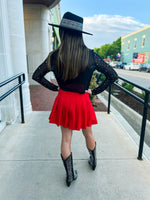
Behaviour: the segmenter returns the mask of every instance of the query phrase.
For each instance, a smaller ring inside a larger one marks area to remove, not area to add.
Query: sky
[[[117,0],[79,0],[60,0],[60,8],[61,16],[68,11],[80,16],[84,18],[84,22],[83,31],[89,32],[93,34],[93,36],[88,35],[84,34],[84,41],[86,45],[90,48],[99,48],[105,44],[110,44],[121,36],[123,36],[135,31],[148,25],[150,25],[150,0],[125,0],[121,1]]]

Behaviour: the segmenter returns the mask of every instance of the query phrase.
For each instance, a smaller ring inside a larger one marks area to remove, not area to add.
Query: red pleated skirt
[[[89,98],[89,94],[87,93],[81,94],[74,92],[65,91],[60,89],[58,94],[55,100],[51,113],[49,117],[49,123],[53,123],[57,125],[58,126],[62,126],[69,129],[74,130],[87,129],[85,128],[89,127],[94,124],[97,124],[97,121],[94,109]]]

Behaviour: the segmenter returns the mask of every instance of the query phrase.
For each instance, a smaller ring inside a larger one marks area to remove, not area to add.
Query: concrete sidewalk
[[[146,160],[140,161],[136,159],[138,150],[136,146],[132,141],[125,131],[112,114],[108,115],[107,113],[103,112],[96,113],[98,118],[99,124],[93,127],[95,138],[97,142],[97,149],[98,165],[95,171],[93,171],[89,168],[87,160],[89,156],[86,148],[84,139],[81,132],[74,132],[72,143],[72,149],[74,160],[74,168],[78,170],[78,179],[72,184],[70,188],[66,187],[65,182],[65,171],[60,156],[60,148],[61,136],[60,129],[54,125],[49,124],[48,121],[49,112],[45,111],[46,112],[33,112],[28,116],[26,118],[26,123],[24,124],[17,123],[6,127],[0,135],[0,199],[3,200],[84,200],[150,200],[150,165]]]

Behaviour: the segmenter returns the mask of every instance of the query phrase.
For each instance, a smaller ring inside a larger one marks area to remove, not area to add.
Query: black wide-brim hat
[[[55,27],[69,29],[81,32],[85,34],[93,35],[93,34],[83,31],[83,18],[74,14],[70,12],[66,12],[63,16],[62,21],[61,19],[60,25],[48,23],[50,25]]]

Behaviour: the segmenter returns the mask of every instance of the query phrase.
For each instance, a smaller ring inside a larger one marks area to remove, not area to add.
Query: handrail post
[[[142,122],[141,133],[140,137],[139,150],[137,159],[142,160],[142,156],[143,148],[145,133],[146,123],[147,117],[148,107],[149,97],[149,93],[145,91],[145,98],[144,102],[143,115]]]
[[[25,123],[24,118],[24,114],[23,101],[22,89],[22,85],[19,86],[20,102],[21,116],[21,123]],[[21,76],[18,77],[19,81],[19,85],[21,82]]]
[[[110,114],[110,110],[111,96],[111,90],[112,86],[111,88],[112,84],[109,84],[109,89],[108,102],[108,106],[107,113]]]

